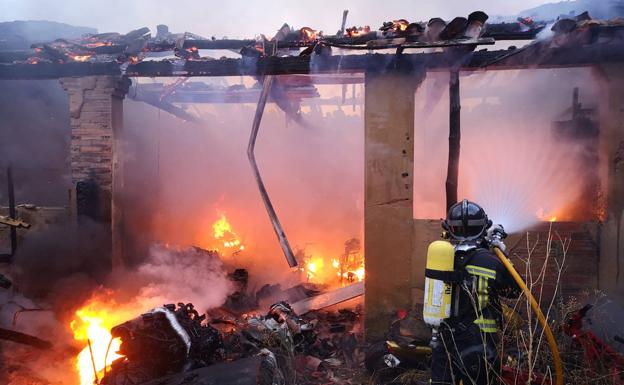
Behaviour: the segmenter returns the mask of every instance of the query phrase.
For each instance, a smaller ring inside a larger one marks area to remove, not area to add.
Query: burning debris
[[[385,22],[374,32],[370,26],[344,28],[335,35],[327,36],[321,31],[308,27],[297,29],[285,24],[278,31],[274,39],[262,35],[255,39],[239,40],[207,38],[191,33],[171,33],[166,25],[158,25],[154,37],[146,27],[131,31],[125,34],[113,33],[87,34],[77,39],[59,39],[51,42],[32,44],[34,55],[24,58],[25,53],[17,53],[13,62],[37,63],[108,62],[135,64],[150,56],[160,56],[168,52],[183,61],[214,60],[214,58],[200,56],[200,50],[213,49],[223,49],[240,50],[241,55],[252,57],[268,56],[279,50],[279,55],[308,55],[314,53],[331,54],[330,47],[361,49],[419,48],[473,44],[493,44],[493,38],[507,39],[518,38],[518,33],[528,33],[536,35],[544,26],[525,19],[519,19],[518,24],[506,25],[494,25],[485,29],[484,24],[488,17],[484,12],[474,12],[466,18],[458,17],[448,23],[438,17],[425,22],[410,22],[404,18]]]
[[[360,240],[355,237],[345,242],[343,254],[336,258],[328,258],[318,255],[308,255],[305,250],[298,250],[296,256],[300,262],[300,271],[305,274],[305,278],[309,282],[335,284],[342,286],[348,285],[356,282],[360,282],[364,280],[365,273],[364,268],[364,257]]]
[[[213,235],[216,240],[222,242],[222,246],[226,251],[230,251],[233,253],[240,251],[245,250],[244,244],[242,244],[240,239],[233,230],[225,215],[221,214],[220,218],[212,225],[214,231]],[[219,247],[215,250],[219,251]]]
[[[130,384],[140,384],[169,374],[192,370],[223,361],[224,352],[223,343],[217,330],[203,323],[206,317],[197,312],[192,304],[179,303],[177,306],[172,304],[151,310],[134,319],[113,327],[111,331],[111,339],[118,338],[122,341],[115,353],[119,358],[112,362],[109,373],[105,371],[100,384],[105,385]]]
[[[256,357],[262,361],[263,372],[257,384],[315,384],[323,378],[334,381],[341,375],[351,378],[354,371],[358,371],[361,331],[359,313],[343,309],[338,312],[309,312],[301,318],[287,302],[282,301],[271,305],[265,315],[251,314],[236,318],[229,316],[201,316],[192,304],[166,305],[156,308],[115,326],[105,336],[108,340],[104,350],[89,341],[86,360],[80,359],[81,384],[100,384],[104,385],[137,384],[189,375],[201,376],[203,368],[217,364],[227,370],[228,366],[235,367],[237,362]],[[95,362],[107,362],[107,366],[98,366]]]
[[[238,265],[250,253],[252,242],[222,212],[211,226],[203,226],[199,247],[181,248],[165,245],[154,246],[149,259],[116,274],[137,292],[135,297],[116,303],[117,292],[101,289],[77,309],[65,325],[73,332],[72,348],[66,348],[82,385],[178,384],[206,382],[229,384],[221,375],[237,376],[254,372],[249,381],[264,384],[284,384],[357,383],[363,365],[373,373],[385,368],[428,372],[430,330],[422,323],[422,314],[401,309],[385,340],[369,346],[363,342],[362,309],[358,304],[332,312],[336,305],[358,300],[363,295],[365,278],[378,272],[365,272],[364,251],[360,239],[353,238],[344,243],[344,252],[336,256],[303,247],[293,254],[262,183],[253,151],[265,103],[270,97],[291,119],[301,123],[301,98],[319,95],[311,79],[274,78],[274,67],[287,73],[305,72],[308,68],[272,66],[282,59],[310,59],[296,63],[311,64],[311,58],[298,58],[294,56],[328,57],[340,49],[397,50],[392,60],[402,61],[404,49],[424,49],[442,59],[454,74],[454,85],[459,90],[459,63],[454,56],[465,58],[479,45],[493,45],[497,39],[531,38],[546,30],[545,24],[525,17],[504,25],[487,25],[488,15],[479,11],[447,21],[437,17],[423,23],[400,19],[385,21],[376,31],[369,26],[346,28],[346,11],[340,31],[331,37],[312,27],[295,28],[285,23],[273,38],[263,36],[245,40],[206,38],[190,33],[174,34],[164,25],[158,25],[155,37],[145,27],[125,34],[109,33],[88,35],[33,45],[28,57],[11,63],[71,65],[110,63],[122,69],[119,74],[129,74],[151,56],[175,56],[162,61],[173,73],[196,64],[262,63],[254,87],[232,86],[217,88],[189,83],[184,76],[167,85],[147,85],[137,99],[168,110],[189,122],[194,118],[172,102],[183,102],[182,90],[190,94],[188,101],[199,95],[212,102],[225,90],[249,103],[260,97],[247,152],[274,229],[289,264],[288,278],[298,283],[263,284],[253,281],[246,264]],[[558,20],[551,29],[552,38],[542,38],[523,49],[511,49],[503,55],[491,55],[484,67],[503,61],[514,63],[514,55],[548,48],[547,55],[562,49],[622,40],[621,21],[601,22],[584,13],[575,18]],[[553,131],[571,140],[577,140],[576,124],[587,123],[591,111],[581,108],[576,97],[571,121],[561,121]],[[562,329],[585,348],[597,340],[582,330],[586,309],[580,310]],[[0,338],[41,349],[59,348],[42,339],[9,329],[0,329]],[[202,56],[203,50],[234,50],[242,55],[239,63]],[[588,141],[589,161],[597,161],[598,126],[594,125]],[[515,365],[522,357],[510,354],[506,374],[524,374]],[[618,368],[623,364],[620,356],[595,343]],[[555,222],[560,214],[541,209],[534,215]],[[522,377],[523,381],[548,383],[546,369],[543,375]],[[28,227],[13,216],[0,221],[13,227]],[[396,383],[396,371],[388,380],[374,376],[375,383]],[[0,287],[8,289],[12,284],[0,274]],[[173,297],[191,301],[163,305]],[[261,268],[271,274],[271,267],[264,264]],[[360,55],[364,64],[370,56]]]

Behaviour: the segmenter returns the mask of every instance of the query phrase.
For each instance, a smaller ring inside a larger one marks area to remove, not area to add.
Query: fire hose
[[[543,329],[547,339],[548,344],[550,348],[554,362],[556,378],[555,385],[563,385],[563,374],[562,363],[555,338],[542,311],[530,290],[513,266],[507,257],[499,247],[494,247],[494,250],[497,256],[522,290],[526,296],[530,303],[531,307]]]

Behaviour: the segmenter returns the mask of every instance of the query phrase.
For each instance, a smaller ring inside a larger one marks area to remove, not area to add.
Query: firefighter
[[[497,384],[499,375],[499,362],[497,352],[497,332],[502,320],[500,297],[517,297],[520,291],[512,277],[490,248],[495,246],[504,250],[505,247],[501,240],[505,235],[501,225],[493,226],[482,207],[464,199],[450,208],[446,219],[442,225],[454,247],[454,280],[452,284],[452,292],[450,317],[442,320],[434,330],[432,342],[432,363],[431,384],[443,385]]]

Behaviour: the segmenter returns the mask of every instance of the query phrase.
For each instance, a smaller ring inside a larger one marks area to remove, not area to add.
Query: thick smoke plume
[[[128,278],[145,282],[139,290],[136,301],[140,303],[144,309],[160,306],[166,303],[175,303],[179,301],[192,302],[201,312],[222,305],[225,301],[227,296],[232,290],[232,285],[220,260],[216,255],[210,255],[194,248],[178,249],[173,249],[160,245],[154,245],[150,251],[150,259],[138,267],[135,273],[131,273]]]

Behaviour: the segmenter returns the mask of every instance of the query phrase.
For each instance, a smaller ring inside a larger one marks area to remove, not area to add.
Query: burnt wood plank
[[[472,52],[459,57],[454,53],[385,54],[345,55],[337,56],[300,56],[205,60],[181,62],[163,61],[147,61],[127,66],[125,74],[129,76],[152,77],[175,76],[234,76],[291,75],[298,74],[361,73],[369,71],[414,71],[424,68],[430,71],[445,70],[458,66],[463,71],[487,69],[492,70],[579,67],[607,63],[624,62],[624,42],[555,48],[545,48],[538,44],[526,49],[515,51],[505,50]],[[51,79],[65,77],[76,77],[94,75],[123,75],[119,63],[75,63],[60,64],[45,63],[31,64],[0,64],[0,79]]]

